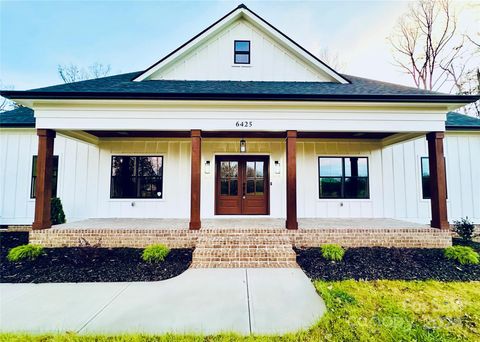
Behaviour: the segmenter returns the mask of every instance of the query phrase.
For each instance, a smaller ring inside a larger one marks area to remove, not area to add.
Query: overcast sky
[[[113,73],[119,73],[143,70],[179,46],[238,5],[239,1],[73,1],[0,1],[0,79],[4,85],[11,85],[18,90],[62,83],[57,74],[57,64],[74,64],[85,67],[97,62],[111,65]],[[325,48],[338,55],[344,67],[342,71],[349,74],[409,85],[413,83],[393,63],[389,44],[386,39],[398,18],[408,7],[408,1],[293,1],[289,2],[243,1],[247,6],[314,54]],[[479,15],[468,8],[462,26],[480,25],[473,18]],[[457,2],[464,12],[465,2]]]

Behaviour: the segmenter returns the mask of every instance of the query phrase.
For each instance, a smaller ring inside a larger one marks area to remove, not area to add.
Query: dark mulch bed
[[[351,279],[360,280],[375,280],[379,279],[402,280],[428,280],[451,281],[467,281],[480,280],[480,265],[462,265],[446,259],[443,254],[443,249],[397,248],[347,248],[343,261],[334,263],[322,259],[320,248],[308,248],[306,249],[296,249],[298,263],[310,279],[331,281]],[[480,252],[480,243],[471,242],[470,246]],[[463,244],[460,240],[454,240],[454,244]]]
[[[9,248],[28,243],[28,233],[22,232],[0,232],[0,283],[5,283],[88,282],[119,282],[142,281],[156,281],[174,277],[185,271],[189,266],[192,259],[192,249],[172,249],[164,262],[155,264],[142,261],[141,257],[142,249],[130,248],[97,248],[89,247],[67,248],[45,248],[45,253],[33,262],[27,261],[16,263],[9,262],[6,258]]]

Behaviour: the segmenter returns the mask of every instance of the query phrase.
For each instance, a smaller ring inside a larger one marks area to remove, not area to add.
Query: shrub
[[[149,246],[144,249],[142,255],[142,259],[147,262],[163,262],[166,257],[169,254],[170,250],[167,246],[160,244],[155,244]]]
[[[322,246],[321,245],[321,249],[322,255],[325,259],[333,261],[340,261],[342,260],[345,253],[345,250],[340,246],[336,244],[326,244]]]
[[[445,249],[444,254],[447,259],[454,260],[458,262],[463,265],[470,264],[479,264],[480,261],[478,253],[474,251],[471,247],[463,246],[453,246]]]
[[[11,249],[7,255],[7,259],[12,262],[16,262],[24,260],[28,260],[32,261],[34,260],[43,253],[43,247],[39,245],[28,244],[22,245]]]
[[[453,230],[464,240],[467,241],[471,241],[474,234],[475,227],[473,223],[468,220],[468,217],[466,217],[454,222],[454,226]]]
[[[55,197],[51,199],[51,221],[53,225],[65,223],[66,221],[65,216],[60,198]]]

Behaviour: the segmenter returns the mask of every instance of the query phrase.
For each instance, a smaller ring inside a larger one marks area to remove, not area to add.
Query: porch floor
[[[188,219],[169,219],[147,218],[92,218],[53,226],[54,229],[104,229],[149,230],[156,229],[160,230],[177,229],[188,229],[189,223]],[[299,229],[332,228],[337,229],[371,229],[406,228],[429,228],[429,225],[387,218],[298,218]],[[202,229],[285,229],[285,220],[276,218],[226,218],[202,219]]]

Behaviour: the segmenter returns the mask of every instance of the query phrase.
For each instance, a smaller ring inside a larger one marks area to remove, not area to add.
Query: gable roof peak
[[[191,52],[203,42],[214,36],[234,22],[240,19],[244,19],[263,31],[264,34],[269,36],[279,43],[287,50],[291,51],[307,65],[315,71],[326,76],[334,82],[344,84],[351,83],[346,78],[285,34],[254,12],[242,3],[214,23],[169,54],[145,70],[139,75],[132,80],[135,81],[141,81],[149,79],[149,77],[160,70],[164,70]]]

